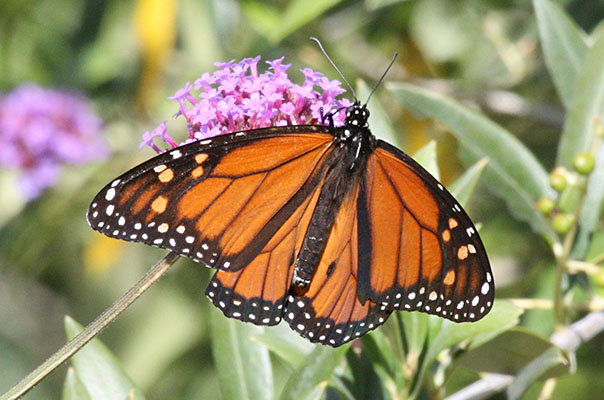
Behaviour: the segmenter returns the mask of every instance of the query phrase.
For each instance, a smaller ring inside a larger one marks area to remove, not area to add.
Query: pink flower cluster
[[[322,74],[307,68],[300,70],[306,79],[302,85],[295,84],[290,81],[286,72],[290,65],[282,63],[284,57],[268,62],[268,70],[258,73],[258,64],[260,57],[244,59],[236,64],[233,60],[226,63],[214,63],[220,69],[210,74],[206,72],[191,85],[189,82],[173,96],[168,98],[177,102],[180,108],[177,116],[181,115],[186,119],[188,128],[188,137],[182,144],[227,133],[271,126],[318,124],[322,122],[322,116],[347,107],[352,103],[348,99],[335,99],[345,91],[338,80],[331,81]],[[151,146],[158,154],[163,151],[152,141],[156,137],[160,137],[172,148],[180,145],[167,134],[166,121],[152,131],[145,132],[140,147]],[[344,110],[333,116],[335,126],[343,124],[345,117]],[[192,91],[200,91],[195,96]]]

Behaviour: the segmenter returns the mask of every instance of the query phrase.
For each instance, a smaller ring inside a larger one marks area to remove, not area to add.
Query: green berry
[[[542,197],[536,204],[537,209],[544,215],[548,215],[554,210],[555,206],[555,201],[552,199],[548,197]]]
[[[579,173],[583,175],[589,175],[593,170],[595,166],[595,160],[592,154],[585,152],[581,152],[583,153],[576,154],[573,159],[573,166],[575,170]]]
[[[554,216],[552,220],[553,227],[556,232],[560,234],[565,234],[569,232],[573,226],[575,222],[575,217],[571,214],[562,213]]]
[[[557,167],[550,173],[549,180],[550,186],[559,193],[560,193],[566,188],[568,183],[566,176],[566,171],[561,167]]]

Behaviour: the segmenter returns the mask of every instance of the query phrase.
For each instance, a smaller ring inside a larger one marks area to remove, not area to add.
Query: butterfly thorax
[[[348,164],[349,169],[357,169],[363,164],[362,159],[366,159],[375,149],[376,145],[376,140],[369,129],[368,121],[369,115],[369,111],[365,105],[361,105],[358,101],[351,106],[347,108],[344,126],[337,128],[333,128],[335,140],[338,145],[346,149],[347,153],[343,163]]]
[[[301,249],[296,259],[293,281],[294,286],[304,288],[309,284],[323,252],[337,213],[344,199],[354,194],[366,165],[369,155],[374,152],[376,145],[376,139],[370,132],[367,121],[369,114],[369,110],[357,103],[348,108],[344,126],[336,128],[331,127],[334,138],[335,149],[325,164],[324,183]]]

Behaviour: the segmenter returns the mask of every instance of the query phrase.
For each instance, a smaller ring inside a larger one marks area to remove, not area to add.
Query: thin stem
[[[521,308],[526,309],[552,310],[554,302],[549,299],[544,299],[522,298],[508,298],[507,300],[511,301],[512,303]]]
[[[83,330],[40,365],[33,371],[0,397],[0,400],[11,400],[18,399],[78,351],[112,322],[124,311],[143,293],[162,276],[163,276],[179,257],[178,254],[170,252],[150,269],[141,279]]]
[[[577,230],[576,224],[564,237],[562,254],[557,259],[557,264],[553,299],[554,301],[554,315],[557,328],[561,328],[566,325],[566,319],[563,301],[563,290],[562,285],[564,276],[568,269],[567,264]],[[575,215],[579,214],[575,211]],[[584,192],[582,198],[584,197]]]

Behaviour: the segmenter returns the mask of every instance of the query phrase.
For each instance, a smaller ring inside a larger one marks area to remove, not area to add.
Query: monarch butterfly
[[[283,126],[241,131],[196,142],[172,149],[128,171],[104,187],[92,201],[87,214],[89,224],[96,230],[108,236],[164,248],[217,269],[206,290],[206,295],[226,316],[259,325],[276,325],[284,318],[293,330],[311,341],[332,346],[339,346],[378,327],[396,310],[421,311],[458,322],[478,320],[489,312],[494,298],[494,282],[485,249],[473,223],[451,194],[417,162],[395,147],[373,136],[368,126],[369,110],[357,101],[347,108],[344,126],[335,128],[331,114],[325,117],[326,124]]]

